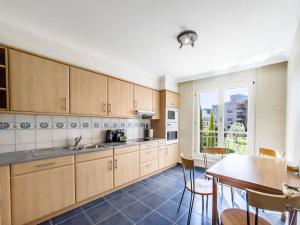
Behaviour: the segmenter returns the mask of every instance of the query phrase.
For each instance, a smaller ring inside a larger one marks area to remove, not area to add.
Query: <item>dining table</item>
[[[212,217],[212,224],[217,225],[218,221],[218,207],[217,203],[218,195],[218,183],[226,184],[239,189],[251,189],[253,190],[271,194],[283,194],[283,183],[286,183],[291,186],[300,187],[300,177],[287,171],[287,162],[280,160],[244,155],[234,154],[230,154],[216,163],[205,172],[213,177],[213,194]]]

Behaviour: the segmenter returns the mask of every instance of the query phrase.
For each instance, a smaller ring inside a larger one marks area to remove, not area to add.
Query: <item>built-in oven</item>
[[[178,142],[178,124],[176,123],[167,123],[166,130],[166,140],[167,144],[179,143]]]
[[[167,118],[167,123],[178,123],[178,110],[177,108],[167,107],[166,113],[167,115],[166,114]]]

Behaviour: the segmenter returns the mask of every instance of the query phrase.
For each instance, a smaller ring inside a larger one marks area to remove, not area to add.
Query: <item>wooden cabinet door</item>
[[[139,151],[135,151],[135,152],[128,153],[115,156],[114,161],[114,186],[117,187],[130,182],[138,178],[139,176],[139,168],[140,164],[139,155]]]
[[[178,94],[168,91],[166,91],[166,106],[171,107],[173,107],[178,108],[179,106],[179,99]]]
[[[134,115],[133,106],[133,84],[113,78],[108,78],[108,115],[113,116],[131,117]]]
[[[178,144],[170,144],[172,145],[167,145],[166,148],[166,165],[167,167],[173,165],[177,163],[178,159]]]
[[[166,164],[166,150],[165,146],[161,146],[163,147],[159,147],[158,158],[158,168],[160,169],[165,168]]]
[[[70,70],[70,113],[76,114],[87,115],[107,115],[107,77],[103,75],[88,71],[73,67],[71,67]]]
[[[11,203],[10,184],[10,167],[8,166],[0,166],[0,225],[10,225],[11,223]]]
[[[155,111],[155,116],[152,117],[152,119],[160,119],[160,92],[155,90],[152,90],[152,109],[154,113]]]
[[[109,157],[107,158],[99,159],[91,161],[75,164],[76,177],[76,202],[79,202],[102,193],[109,190],[113,189],[113,157]]]
[[[21,225],[25,224],[74,204],[75,204],[75,191],[74,166],[70,165],[53,169],[41,171],[24,175],[16,176],[11,178],[12,223],[15,225]]]
[[[134,106],[135,110],[146,111],[152,111],[152,89],[146,88],[138,85],[134,85]]]
[[[10,105],[10,109],[14,111],[31,112],[54,113],[69,113],[69,66],[56,62],[32,55],[11,49],[9,49],[9,63]]]

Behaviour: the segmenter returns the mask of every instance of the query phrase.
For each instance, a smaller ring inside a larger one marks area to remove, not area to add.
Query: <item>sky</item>
[[[214,91],[212,91],[200,93],[200,103],[203,109],[204,108],[212,108],[212,105],[218,105],[218,98],[219,100],[218,94],[218,90]],[[230,100],[230,96],[236,94],[241,94],[249,96],[248,95],[248,88],[246,87],[244,88],[237,88],[229,89],[225,90],[224,95],[224,100],[225,102],[229,102]]]

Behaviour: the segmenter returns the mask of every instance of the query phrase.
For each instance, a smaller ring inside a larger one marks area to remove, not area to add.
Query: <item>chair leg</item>
[[[179,206],[177,212],[178,213],[180,209],[185,192],[186,188],[186,186],[183,191],[183,194],[182,194]]]
[[[231,199],[233,209],[235,205],[234,202],[235,204],[234,197],[234,191],[233,187],[230,187],[231,191]]]
[[[221,191],[222,197],[224,195],[223,192],[223,184],[221,184]]]
[[[189,208],[188,219],[187,224],[189,225],[190,223],[191,216],[192,212],[193,196],[193,192],[191,192],[191,195]]]
[[[208,207],[208,197],[210,196],[206,195],[206,210]]]

